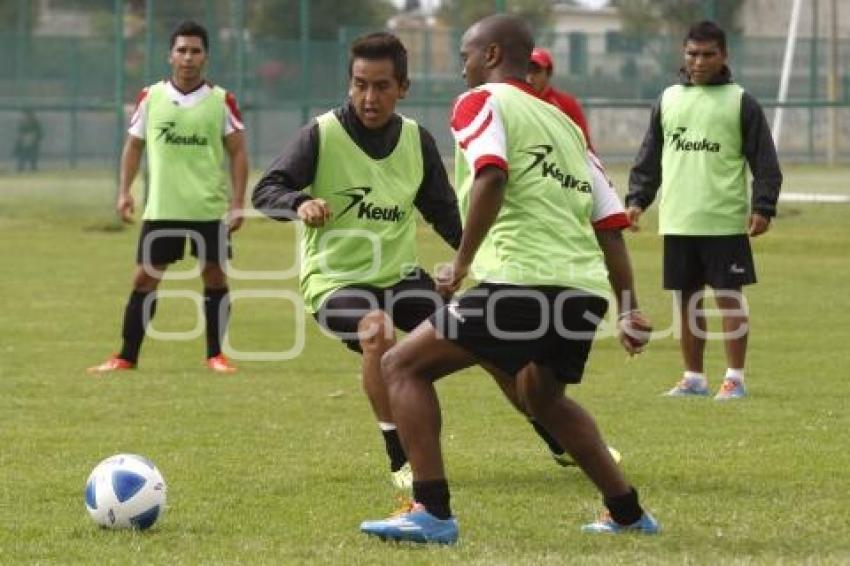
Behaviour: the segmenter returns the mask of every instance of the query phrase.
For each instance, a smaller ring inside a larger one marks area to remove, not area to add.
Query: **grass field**
[[[595,413],[608,441],[623,452],[625,470],[665,529],[661,537],[591,537],[577,529],[599,511],[601,502],[582,474],[554,466],[533,432],[477,370],[449,378],[439,385],[444,414],[444,444],[462,540],[452,549],[384,544],[358,534],[359,521],[384,516],[393,506],[381,441],[357,379],[357,359],[306,321],[305,353],[289,362],[244,362],[235,376],[213,375],[202,369],[203,340],[146,342],[138,372],[94,379],[83,370],[117,349],[121,314],[128,290],[137,230],[107,231],[112,203],[112,177],[104,172],[69,172],[0,178],[0,256],[2,262],[0,325],[0,563],[105,563],[174,564],[219,563],[498,564],[631,563],[850,564],[848,367],[847,326],[850,298],[844,288],[850,278],[848,205],[786,204],[770,233],[754,242],[761,283],[749,291],[752,319],[748,400],[729,404],[661,398],[680,374],[677,342],[670,335],[658,339],[643,356],[629,361],[612,339],[597,341],[584,383],[571,392]],[[168,511],[154,529],[144,534],[102,531],[89,522],[83,503],[84,482],[91,468],[104,457],[119,452],[137,452],[155,460],[168,482]],[[236,301],[230,338],[238,350],[275,351],[293,347],[297,317],[290,303],[273,298]],[[293,260],[292,227],[252,219],[235,239],[236,266],[243,270],[284,269]],[[644,231],[628,236],[644,308],[659,329],[668,328],[673,319],[670,298],[660,290],[660,246],[649,214]],[[786,190],[850,192],[850,171],[808,167],[786,170]],[[187,330],[195,325],[194,306],[186,299],[163,299],[154,325],[161,331]],[[420,238],[425,266],[447,257],[449,251],[424,229]],[[232,289],[295,290],[295,281],[235,280]],[[717,388],[723,367],[721,344],[710,343],[706,357],[712,388]],[[199,289],[195,280],[167,282],[165,289]]]

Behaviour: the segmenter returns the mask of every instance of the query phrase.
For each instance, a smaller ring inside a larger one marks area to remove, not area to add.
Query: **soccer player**
[[[125,222],[131,222],[135,203],[130,191],[146,145],[148,153],[150,184],[137,251],[133,288],[124,312],[121,351],[99,365],[88,369],[92,373],[105,373],[135,368],[146,329],[156,310],[156,290],[169,264],[183,258],[187,237],[191,242],[191,251],[200,263],[203,283],[207,341],[206,366],[214,372],[230,373],[237,370],[221,352],[221,343],[228,322],[229,308],[227,280],[223,264],[231,255],[229,234],[241,227],[248,168],[241,116],[234,95],[204,80],[204,69],[208,60],[209,48],[207,30],[197,23],[186,20],[172,32],[168,59],[172,69],[171,78],[145,88],[140,94],[122,153],[117,211]],[[224,170],[225,155],[229,159],[231,195]]]
[[[455,197],[432,135],[417,123],[395,112],[397,102],[405,96],[409,86],[406,49],[396,37],[387,33],[375,33],[356,39],[350,49],[348,102],[308,123],[273,162],[255,188],[252,199],[255,207],[276,220],[300,219],[307,225],[301,252],[300,287],[307,307],[319,324],[339,337],[350,350],[361,354],[362,383],[384,439],[394,486],[409,489],[412,475],[389,408],[380,369],[380,358],[395,341],[395,328],[410,332],[442,303],[431,276],[417,264],[415,215],[416,209],[449,246],[458,247],[462,227]]]
[[[349,102],[311,121],[285,149],[259,181],[252,196],[255,207],[275,219],[285,221],[298,218],[306,224],[300,286],[308,308],[320,325],[337,335],[350,350],[361,354],[362,383],[383,436],[393,485],[408,489],[413,478],[389,408],[380,368],[380,357],[395,343],[394,328],[409,331],[428,318],[443,303],[429,274],[417,265],[415,238],[414,206],[451,248],[458,248],[462,228],[456,200],[434,140],[427,130],[395,112],[397,102],[404,97],[409,86],[406,49],[394,35],[381,33],[361,37],[351,45]],[[614,193],[600,195],[594,202],[594,213],[602,226],[626,217]],[[531,418],[530,424],[550,448],[554,461],[563,466],[573,463],[553,437]],[[488,367],[515,408],[526,413],[515,391],[513,380]],[[368,231],[372,242],[356,237],[351,237],[351,230]]]
[[[440,446],[440,412],[434,382],[442,377],[478,363],[490,364],[517,378],[517,390],[533,416],[570,454],[601,492],[611,515],[585,526],[586,532],[658,532],[658,524],[639,504],[637,493],[627,482],[608,451],[590,414],[564,395],[566,383],[579,383],[595,331],[607,308],[608,285],[603,258],[591,227],[592,193],[584,135],[560,110],[538,98],[524,80],[533,43],[530,28],[517,17],[495,14],[477,22],[463,36],[460,53],[469,90],[455,103],[450,124],[457,144],[456,181],[465,220],[461,244],[450,267],[438,274],[438,288],[446,294],[455,292],[470,271],[480,283],[431,317],[385,354],[381,362],[391,408],[412,467],[415,507],[409,512],[386,520],[362,522],[360,531],[383,538],[421,542],[454,543],[459,531],[450,508],[450,497]],[[645,318],[627,310],[619,317],[626,347],[632,351],[645,345]],[[627,266],[626,256],[612,259]]]
[[[587,123],[580,104],[574,97],[567,93],[556,90],[550,84],[553,68],[553,60],[548,50],[537,47],[532,50],[526,79],[540,98],[560,109],[581,129],[588,147],[587,155],[592,178],[594,206],[592,220],[598,244],[603,251],[611,285],[618,304],[619,313],[631,309],[633,297],[628,296],[633,288],[632,272],[629,264],[624,265],[608,259],[626,257],[622,230],[629,227],[629,220],[599,157],[595,153],[591,144]],[[550,446],[554,460],[562,466],[575,465],[564,449],[554,441]],[[614,458],[619,463],[622,457],[617,450],[609,446],[609,450]],[[546,433],[538,430],[539,434],[546,440]],[[534,428],[539,430],[539,425],[532,420]]]
[[[745,397],[744,373],[749,323],[742,287],[757,282],[749,239],[766,233],[775,214],[782,176],[771,134],[759,102],[732,81],[728,63],[725,32],[710,20],[692,25],[684,41],[684,66],[681,71],[681,84],[666,88],[652,110],[650,125],[630,174],[627,212],[634,227],[644,210],[653,202],[660,188],[659,230],[664,242],[663,287],[674,292],[680,315],[681,336],[680,343],[685,368],[683,377],[666,395],[677,397],[705,396],[709,394],[703,363],[706,323],[702,308],[705,285],[712,287],[721,313],[727,368],[715,400],[731,400]],[[752,173],[752,196],[748,197],[746,163]]]
[[[587,122],[582,108],[577,99],[570,94],[556,89],[551,86],[551,80],[554,70],[553,58],[546,48],[535,47],[531,54],[527,76],[527,80],[542,99],[556,106],[569,116],[584,133],[588,146],[592,148]]]

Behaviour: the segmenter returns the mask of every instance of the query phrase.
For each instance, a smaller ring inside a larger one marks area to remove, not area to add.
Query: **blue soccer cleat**
[[[607,512],[604,516],[595,522],[583,525],[581,529],[583,533],[604,534],[612,534],[635,533],[651,535],[660,533],[660,525],[648,512],[644,512],[639,520],[629,525],[622,525],[613,520]]]
[[[704,397],[709,395],[708,388],[704,382],[682,379],[671,389],[664,394],[664,396],[673,397]]]
[[[421,543],[454,544],[458,538],[458,527],[457,520],[453,518],[442,520],[430,514],[422,505],[417,503],[413,505],[411,511],[384,520],[364,521],[360,526],[360,531],[368,535],[376,536],[382,540],[405,541]]]
[[[719,401],[740,399],[746,396],[746,390],[742,382],[734,379],[730,379],[726,378],[723,382],[720,389],[713,399]]]

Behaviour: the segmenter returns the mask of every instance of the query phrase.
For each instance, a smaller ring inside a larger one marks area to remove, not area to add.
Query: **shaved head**
[[[500,68],[501,73],[508,77],[524,80],[528,67],[528,62],[534,46],[533,36],[530,28],[526,22],[517,16],[502,14],[497,14],[483,18],[471,26],[464,35],[463,42],[480,49],[486,49],[491,46],[499,47],[500,56],[497,64]]]

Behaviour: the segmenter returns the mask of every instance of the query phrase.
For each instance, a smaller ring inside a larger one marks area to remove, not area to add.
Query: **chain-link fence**
[[[145,85],[168,76],[167,55],[170,30],[182,19],[191,17],[203,23],[211,32],[209,78],[235,93],[243,109],[253,164],[263,167],[306,119],[344,101],[347,88],[348,45],[355,36],[374,29],[339,27],[335,38],[276,38],[255,33],[245,14],[245,1],[157,2],[147,0],[143,10],[129,11],[134,3],[115,1],[113,10],[101,10],[97,19],[85,10],[55,12],[67,20],[66,29],[52,32],[16,25],[0,33],[0,108],[0,129],[12,133],[20,130],[24,109],[32,111],[42,130],[41,162],[51,167],[114,166],[136,94]],[[680,61],[681,37],[634,37],[619,32],[595,33],[542,31],[538,33],[538,43],[551,48],[555,61],[555,85],[576,94],[586,105],[595,145],[608,160],[631,160],[639,145],[648,121],[648,108],[664,87],[675,80]],[[839,40],[839,102],[827,102],[827,39],[806,39],[797,42],[781,146],[783,158],[810,161],[824,160],[835,119],[840,159],[850,160],[850,39]],[[392,28],[408,46],[412,88],[399,109],[430,128],[446,156],[452,152],[446,117],[451,100],[464,89],[457,53],[461,31],[431,18],[392,19]],[[770,115],[775,105],[785,44],[782,39],[732,36],[730,43],[731,64],[736,80],[763,102]],[[12,160],[16,135],[0,137],[0,161]],[[296,20],[305,14],[280,14]]]

